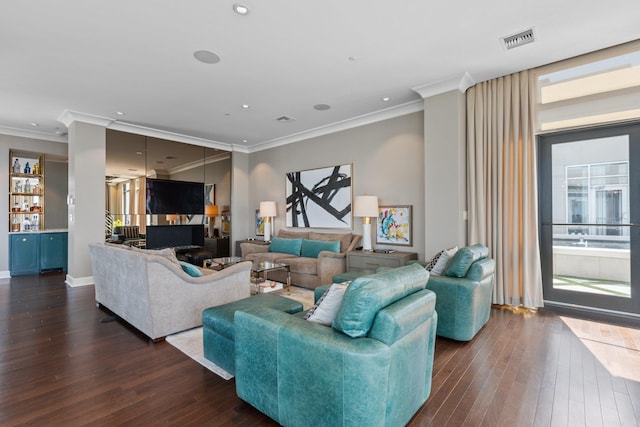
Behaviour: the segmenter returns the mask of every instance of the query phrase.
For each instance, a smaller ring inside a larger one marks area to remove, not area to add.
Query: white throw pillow
[[[457,246],[444,250],[441,254],[436,263],[431,270],[431,274],[440,275],[444,272],[450,260],[455,254],[458,250]]]
[[[330,288],[310,311],[306,318],[307,320],[327,326],[331,325],[341,305],[344,294],[350,282],[332,284]]]

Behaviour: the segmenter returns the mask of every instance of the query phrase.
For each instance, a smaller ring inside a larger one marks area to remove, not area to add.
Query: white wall
[[[236,257],[242,255],[235,252],[235,241],[244,239],[253,236],[255,228],[253,224],[254,218],[254,204],[250,203],[249,190],[250,186],[249,169],[249,155],[245,153],[235,152],[232,155],[231,204],[231,250]]]
[[[424,106],[425,150],[424,166],[425,174],[425,212],[426,232],[424,236],[427,257],[434,255],[440,250],[458,245],[465,246],[467,241],[466,200],[466,150],[465,95],[459,91],[455,90],[425,99]]]
[[[68,209],[69,216],[68,225],[68,266],[67,283],[72,286],[82,285],[92,283],[92,273],[88,248],[89,243],[104,241],[105,159],[106,129],[102,126],[75,121],[69,125],[69,194],[74,200]]]
[[[247,219],[248,235],[234,235],[235,240],[255,236],[254,214],[261,200],[276,200],[278,215],[275,221],[275,230],[285,229],[285,173],[351,163],[353,197],[366,194],[378,196],[380,205],[413,205],[413,246],[378,246],[420,253],[418,258],[424,258],[424,171],[423,167],[424,145],[423,112],[419,112],[287,145],[250,154],[249,171],[249,210],[252,214]],[[362,234],[362,224],[360,218],[353,218],[353,233]],[[348,230],[339,229],[333,231],[344,232]],[[374,235],[371,242],[376,246]]]

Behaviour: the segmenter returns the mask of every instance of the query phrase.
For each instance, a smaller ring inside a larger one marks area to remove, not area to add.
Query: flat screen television
[[[197,182],[179,181],[147,178],[146,183],[146,214],[204,214],[204,184]]]
[[[192,225],[172,225],[146,226],[146,249],[160,249],[170,247],[179,248],[204,247],[204,225],[200,224]]]

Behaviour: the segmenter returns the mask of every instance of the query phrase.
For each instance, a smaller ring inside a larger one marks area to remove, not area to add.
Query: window
[[[616,236],[627,236],[626,238],[612,242],[608,241],[598,243],[597,247],[623,247],[628,248],[628,228],[612,227],[611,224],[622,224],[628,212],[627,200],[629,176],[629,166],[627,161],[620,162],[566,166],[567,195],[566,200],[568,224],[606,224],[610,226],[567,226],[568,235],[587,236],[599,235]]]
[[[537,132],[545,132],[561,129],[576,128],[590,125],[626,121],[640,118],[640,41],[624,45],[536,69],[538,94],[537,111]]]

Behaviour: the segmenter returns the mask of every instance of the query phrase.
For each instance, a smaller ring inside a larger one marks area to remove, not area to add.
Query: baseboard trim
[[[0,279],[9,279],[11,278],[10,271],[0,271]]]
[[[544,300],[544,310],[552,311],[556,313],[569,315],[577,317],[585,318],[589,320],[601,321],[609,323],[624,325],[635,327],[640,327],[640,315],[638,314],[597,308]]]
[[[68,274],[66,276],[65,283],[70,287],[78,287],[92,285],[94,284],[93,276],[84,277],[76,278]]]

